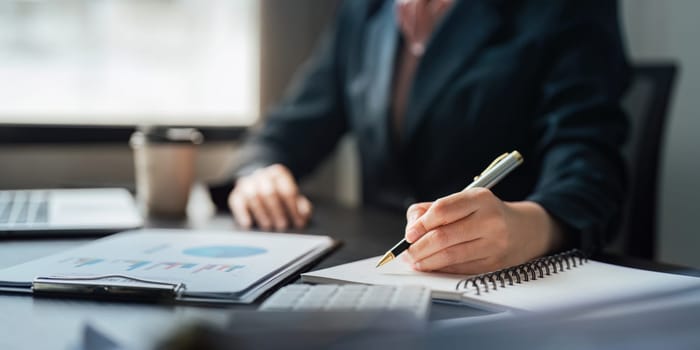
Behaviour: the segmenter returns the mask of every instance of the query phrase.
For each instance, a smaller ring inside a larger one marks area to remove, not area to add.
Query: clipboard
[[[83,246],[0,270],[0,292],[32,294],[38,297],[68,297],[133,301],[222,304],[240,304],[251,303],[275,286],[298,276],[299,272],[309,267],[338,247],[341,243],[327,236],[250,232],[146,229],[121,233],[94,241]]]

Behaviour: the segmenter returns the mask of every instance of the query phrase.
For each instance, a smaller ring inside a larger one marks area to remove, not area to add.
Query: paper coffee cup
[[[200,132],[195,129],[189,128],[143,127],[133,133],[130,142],[134,154],[137,200],[149,216],[180,217],[186,216],[187,205],[192,187],[196,178],[196,158],[198,145],[202,143],[203,138]]]

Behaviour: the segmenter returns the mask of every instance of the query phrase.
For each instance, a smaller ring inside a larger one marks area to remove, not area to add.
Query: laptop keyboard
[[[46,224],[48,221],[48,191],[33,190],[31,191],[0,191],[0,226],[29,226],[41,224]]]
[[[365,311],[373,310],[375,311],[402,310],[410,312],[420,319],[425,319],[428,315],[431,298],[430,289],[420,286],[402,286],[366,285],[353,284],[345,285],[323,285],[291,284],[277,291],[262,304],[259,309],[263,311],[350,311],[354,310]]]

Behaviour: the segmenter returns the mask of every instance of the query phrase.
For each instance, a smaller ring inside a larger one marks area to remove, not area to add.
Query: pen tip
[[[395,258],[394,254],[391,252],[387,252],[380,260],[377,264],[375,268],[377,268],[383,265],[384,265]]]

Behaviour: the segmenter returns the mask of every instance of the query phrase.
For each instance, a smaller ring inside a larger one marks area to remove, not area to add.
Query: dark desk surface
[[[204,320],[215,323],[222,323],[226,321],[228,311],[232,309],[251,309],[257,305],[249,305],[221,307],[182,305],[162,305],[78,300],[33,298],[27,295],[0,294],[0,349],[65,349],[78,345],[85,324],[90,324],[124,345],[142,347],[146,341],[162,336],[174,327],[193,320]],[[386,211],[350,209],[331,204],[317,203],[316,212],[310,227],[306,232],[312,234],[325,234],[341,240],[343,244],[339,249],[318,264],[315,268],[326,267],[382,254],[402,236],[405,221],[401,214]],[[0,241],[0,268],[6,267],[68,249],[86,243],[89,239],[57,239],[53,240],[24,240]],[[201,215],[184,221],[164,221],[150,220],[148,225],[152,227],[236,230],[235,226],[230,217],[223,215],[213,217]],[[464,306],[433,304],[430,319],[439,319],[479,315],[485,312]],[[632,261],[632,265],[645,268],[697,275],[697,271],[682,271],[676,268],[642,261]],[[628,261],[618,259],[614,262],[630,265]],[[605,261],[615,257],[604,257]]]

